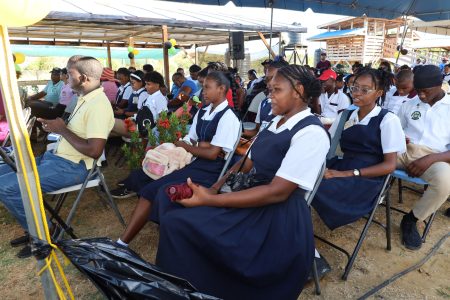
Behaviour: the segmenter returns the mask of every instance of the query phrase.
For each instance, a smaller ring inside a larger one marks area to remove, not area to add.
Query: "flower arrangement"
[[[183,104],[183,111],[180,117],[178,117],[173,113],[169,115],[167,111],[162,111],[156,124],[156,129],[151,129],[149,124],[147,129],[148,133],[148,137],[140,137],[136,124],[132,118],[128,118],[124,120],[126,128],[130,133],[130,142],[122,146],[122,149],[128,165],[130,169],[136,169],[141,168],[142,161],[145,156],[146,151],[164,143],[173,143],[187,134],[187,126],[191,117],[187,109],[187,105]]]
[[[148,147],[154,147],[160,144],[165,143],[173,143],[181,138],[187,134],[187,126],[190,118],[190,114],[187,110],[187,106],[185,103],[183,106],[183,111],[181,117],[177,117],[175,113],[169,114],[165,111],[161,113],[156,125],[157,133],[153,130],[148,130],[149,133],[148,138]]]

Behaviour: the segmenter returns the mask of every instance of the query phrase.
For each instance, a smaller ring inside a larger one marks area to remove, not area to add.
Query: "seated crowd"
[[[61,136],[56,148],[36,158],[42,191],[48,192],[83,182],[96,159],[100,157],[110,136],[131,137],[124,119],[133,118],[146,106],[149,110],[154,124],[163,112],[182,115],[184,103],[191,117],[188,133],[173,144],[194,156],[193,162],[158,179],[150,178],[143,169],[134,170],[111,192],[114,198],[122,199],[138,195],[138,200],[126,228],[116,243],[126,248],[149,220],[159,224],[159,241],[156,263],[163,271],[185,278],[203,292],[226,299],[279,299],[297,299],[309,275],[315,255],[313,230],[310,210],[304,196],[312,190],[324,163],[327,169],[311,204],[328,228],[334,229],[356,221],[371,211],[387,175],[398,169],[404,169],[411,177],[420,177],[429,183],[428,188],[401,222],[401,240],[407,249],[420,249],[422,242],[417,226],[417,221],[426,219],[444,204],[450,194],[450,98],[441,88],[447,67],[441,71],[437,66],[427,65],[400,69],[393,75],[389,64],[383,63],[378,70],[355,63],[350,75],[337,74],[324,54],[316,68],[289,64],[282,59],[263,61],[264,73],[260,78],[255,70],[249,70],[247,90],[236,71],[219,62],[211,62],[204,68],[192,64],[187,77],[181,67],[172,75],[173,87],[166,86],[163,76],[150,65],[144,65],[142,70],[120,68],[116,71],[103,67],[94,57],[72,56],[64,69],[54,68],[51,72],[51,79],[43,91],[29,97],[27,102],[44,132],[52,132]],[[27,232],[27,224],[16,175],[8,165],[0,165],[0,201]],[[23,237],[11,242],[15,245],[25,244],[18,257],[31,256],[28,239]],[[240,137],[251,139],[242,155],[233,155],[236,143]],[[341,153],[326,160],[333,139],[339,139]],[[241,130],[240,120],[256,122],[255,128]],[[249,175],[245,185],[234,185],[241,172]],[[219,178],[228,158],[235,163]],[[257,106],[257,112],[252,116],[246,109]],[[0,106],[0,123],[4,117]],[[52,232],[56,226],[49,222]],[[173,187],[175,196],[168,193]],[[230,185],[231,191],[222,188]]]

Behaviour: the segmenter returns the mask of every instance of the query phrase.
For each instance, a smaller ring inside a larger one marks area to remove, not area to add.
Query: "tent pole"
[[[396,58],[395,65],[397,65],[399,59],[400,53],[402,49],[404,43],[408,28],[407,19],[406,15],[405,17],[405,21],[403,33],[402,35],[400,44],[398,52]]]
[[[164,48],[164,43],[168,41],[168,32],[167,25],[162,25],[162,39],[163,49],[164,69],[164,75],[166,86],[166,87],[170,92],[170,84],[169,65],[169,61],[168,48],[167,50],[165,46]]]
[[[24,120],[18,90],[14,64],[12,58],[12,54],[10,46],[7,27],[0,25],[0,87],[4,103],[6,116],[8,123],[17,166],[17,176],[25,211],[28,229],[30,235],[46,241],[45,230],[45,226],[42,220],[46,220],[46,216],[41,214],[40,205],[40,188],[37,183],[33,167],[34,156],[32,152],[28,134]],[[51,278],[49,268],[42,269],[46,266],[46,260],[37,260],[37,264],[38,270],[44,270],[41,276],[41,281],[44,291],[45,299],[58,299],[55,285]],[[36,221],[33,217],[32,206],[35,208],[36,216]],[[18,150],[21,150],[21,156]],[[28,190],[26,184],[28,184]]]
[[[269,58],[271,54],[273,58],[274,56],[275,58],[275,54],[269,44],[266,39],[262,33],[263,32],[258,32],[258,34],[260,38],[261,39],[268,50],[270,54],[269,56]]]
[[[271,58],[271,54],[272,55],[274,59],[275,56],[272,49],[272,44],[273,26],[273,1],[271,0],[269,2],[269,4],[271,8],[271,12],[270,29],[270,34],[269,51],[269,59]]]
[[[194,44],[194,49],[195,53],[194,58],[195,56],[195,63],[196,65],[198,61],[198,57],[197,44]]]
[[[129,46],[134,47],[134,39],[133,37],[129,37]],[[134,57],[130,59],[130,65],[131,67],[135,67],[135,61]]]
[[[107,63],[108,67],[112,69],[112,64],[111,53],[111,49],[110,44],[111,43],[107,42]]]

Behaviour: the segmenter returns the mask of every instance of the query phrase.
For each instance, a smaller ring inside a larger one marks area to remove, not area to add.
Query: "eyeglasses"
[[[356,92],[357,93],[361,93],[362,95],[366,95],[374,91],[377,91],[374,89],[370,89],[362,87],[356,86],[349,86],[349,88],[352,94]]]

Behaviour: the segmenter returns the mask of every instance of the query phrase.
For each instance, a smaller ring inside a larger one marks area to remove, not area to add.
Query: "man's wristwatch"
[[[359,169],[354,169],[353,171],[353,175],[357,177],[361,176],[361,173]]]

